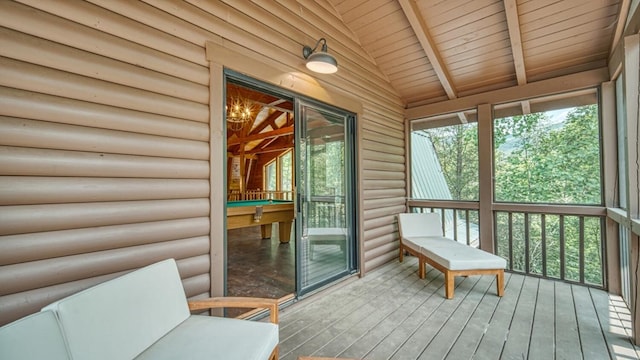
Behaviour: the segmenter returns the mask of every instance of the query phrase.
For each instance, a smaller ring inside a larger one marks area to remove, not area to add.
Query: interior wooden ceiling
[[[293,103],[289,100],[229,82],[226,89],[227,99],[227,112],[235,106],[238,101],[244,106],[248,106],[250,117],[249,121],[240,128],[237,129],[227,126],[227,151],[235,155],[242,154],[246,156],[268,153],[274,153],[270,156],[275,156],[293,147]]]
[[[362,47],[374,60],[408,107],[438,102],[501,88],[505,88],[606,66],[613,47],[621,35],[630,4],[630,0],[328,0]]]

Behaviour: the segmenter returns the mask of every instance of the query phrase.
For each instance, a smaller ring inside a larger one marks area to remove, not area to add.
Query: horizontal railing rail
[[[408,205],[412,212],[436,212],[440,214],[442,220],[443,232],[446,236],[458,241],[474,247],[479,247],[479,206],[478,202],[417,200],[409,200]]]

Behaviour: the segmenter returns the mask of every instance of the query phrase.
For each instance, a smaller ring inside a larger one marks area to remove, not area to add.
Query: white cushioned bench
[[[274,299],[242,298],[213,298],[197,300],[187,302],[175,260],[169,259],[148,266],[66,297],[43,308],[41,312],[24,318],[0,328],[0,359],[81,359],[102,360],[129,359],[214,359],[237,360],[265,360],[278,358],[278,302]],[[270,310],[270,322],[263,322],[192,314],[189,312],[220,307],[265,308]],[[41,352],[36,352],[35,345],[42,346],[46,355],[40,357]]]
[[[463,244],[451,239],[444,237],[439,213],[412,213],[410,214],[398,214],[398,223],[400,239],[399,259],[402,263],[405,251],[417,257],[419,261],[419,278],[426,278],[426,263],[444,273],[445,291],[445,297],[450,300],[454,296],[455,276],[484,275],[496,275],[497,295],[503,297],[504,287],[504,270],[506,266],[506,260],[500,257],[482,250]]]

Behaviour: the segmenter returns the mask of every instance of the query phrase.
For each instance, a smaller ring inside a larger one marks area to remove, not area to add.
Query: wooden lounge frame
[[[189,311],[207,310],[219,308],[239,308],[262,309],[267,309],[269,312],[270,322],[277,325],[279,321],[278,316],[278,300],[276,299],[248,297],[215,297],[211,298],[201,299],[188,301]],[[279,356],[279,344],[273,350],[269,358],[271,360],[277,360]]]
[[[423,255],[418,256],[420,264],[422,262],[422,269],[419,275],[422,280],[426,277],[426,268],[425,263],[427,263],[444,274],[445,296],[448,299],[452,299],[454,295],[455,281],[456,276],[487,275],[496,275],[496,285],[497,295],[501,298],[504,294],[504,269],[481,269],[459,270],[450,270],[434,261],[428,257]]]
[[[488,275],[495,275],[496,279],[497,295],[501,297],[504,295],[504,267],[490,268],[463,268],[451,269],[441,263],[434,257],[428,255],[429,253],[438,252],[437,247],[433,248],[429,248],[428,244],[435,241],[442,242],[443,240],[450,241],[453,248],[457,247],[467,253],[484,257],[495,258],[495,255],[484,252],[484,251],[460,244],[453,240],[442,237],[442,229],[441,225],[428,227],[424,227],[424,236],[412,237],[416,243],[407,244],[408,236],[406,227],[404,235],[401,219],[407,215],[414,216],[418,215],[424,218],[426,224],[435,224],[440,222],[438,214],[432,213],[427,214],[399,214],[398,219],[400,236],[399,257],[399,261],[403,262],[405,252],[418,258],[418,274],[421,279],[426,278],[426,263],[444,274],[445,296],[448,299],[452,299],[454,295],[455,281],[455,276]],[[417,229],[413,228],[409,231],[413,232]]]

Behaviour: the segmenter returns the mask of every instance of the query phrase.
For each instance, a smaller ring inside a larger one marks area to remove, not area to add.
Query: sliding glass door
[[[355,117],[351,114],[325,105],[298,100],[296,106],[297,196],[296,200],[298,249],[297,254],[297,295],[302,295],[334,280],[356,271],[355,234],[355,186],[354,145]]]
[[[285,299],[302,295],[357,271],[356,217],[355,115],[225,69],[227,85],[226,119],[227,123],[226,142],[228,161],[226,165],[228,193],[226,256],[226,294],[234,296],[255,296]],[[263,215],[275,202],[287,207],[284,220],[260,216],[260,222],[256,217],[259,210]],[[238,213],[237,207],[246,208],[247,213],[242,223],[230,212]]]

